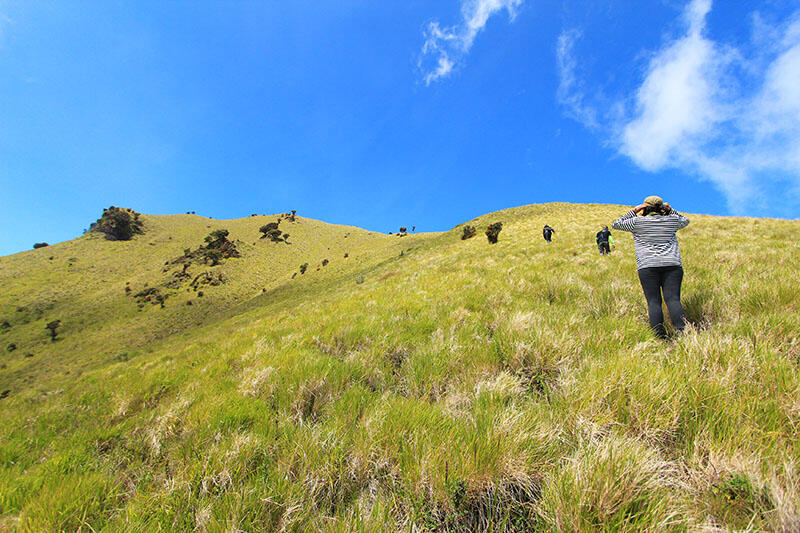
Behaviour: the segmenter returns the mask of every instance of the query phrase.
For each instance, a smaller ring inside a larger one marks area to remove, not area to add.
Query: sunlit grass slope
[[[681,338],[662,344],[649,333],[629,235],[616,233],[617,247],[611,257],[598,256],[593,234],[627,210],[619,206],[550,204],[510,209],[475,219],[479,236],[462,242],[460,226],[444,234],[397,238],[307,221],[289,230],[296,247],[256,240],[260,220],[218,221],[186,217],[145,217],[153,230],[132,243],[113,243],[90,238],[0,259],[3,313],[13,318],[17,299],[27,308],[45,301],[45,313],[0,334],[4,346],[17,334],[19,349],[3,353],[0,385],[12,392],[0,402],[0,529],[112,531],[353,531],[526,531],[796,530],[800,525],[800,445],[796,436],[800,419],[800,304],[798,263],[800,222],[694,216],[680,236],[686,271],[683,300],[694,327]],[[221,227],[243,242],[243,257],[223,264],[232,281],[211,290],[201,318],[177,296],[139,312],[124,294],[124,281],[139,286],[159,273],[165,260],[202,241],[203,232]],[[347,246],[300,249],[302,226],[360,236],[359,262],[343,263]],[[64,319],[63,340],[50,344],[43,327],[52,317]],[[498,244],[489,245],[481,230],[495,220],[505,223]],[[545,222],[557,229],[553,244],[546,245],[540,234]],[[71,268],[47,258],[78,256]],[[299,264],[308,261],[309,272],[290,279]],[[96,277],[118,284],[107,291]],[[331,265],[315,270],[328,252]],[[127,263],[121,250],[139,254]],[[83,373],[65,375],[75,364]]]
[[[72,241],[0,258],[0,322],[7,321],[12,328],[0,331],[0,348],[5,352],[8,344],[14,343],[18,349],[2,361],[7,365],[0,380],[17,392],[19,381],[37,389],[54,374],[79,375],[87,368],[116,357],[130,357],[159,339],[228,316],[233,308],[263,293],[269,293],[302,277],[324,282],[358,272],[395,255],[423,236],[416,235],[400,238],[298,217],[295,222],[281,221],[280,228],[289,235],[289,244],[261,239],[260,226],[278,219],[274,216],[261,216],[232,220],[216,220],[190,215],[144,216],[145,233],[129,241],[107,241],[102,234],[90,233]],[[204,237],[217,229],[227,229],[241,254],[216,266],[194,263],[188,269],[189,278],[177,287],[164,287],[182,267],[165,263],[183,255],[185,249],[195,249],[204,244]],[[133,296],[145,287],[158,287],[167,297],[164,308],[149,303],[140,309]],[[204,272],[224,275],[225,284],[201,286],[202,298],[189,286],[193,278]],[[44,325],[53,320],[62,320],[57,342],[52,343]],[[308,263],[307,273],[300,275],[299,266]]]

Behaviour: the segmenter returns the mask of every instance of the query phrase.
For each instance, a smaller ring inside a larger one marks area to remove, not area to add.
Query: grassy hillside
[[[0,335],[3,348],[13,342],[18,349],[0,354],[0,390],[10,391],[0,404],[0,529],[109,531],[416,530],[536,530],[549,531],[735,529],[792,531],[800,527],[800,446],[796,437],[800,420],[799,222],[695,216],[680,236],[686,272],[682,299],[694,327],[680,339],[658,343],[649,332],[629,235],[616,233],[617,248],[609,258],[596,255],[594,232],[627,210],[619,206],[550,204],[511,209],[477,218],[478,236],[462,242],[460,226],[445,234],[395,237],[301,219],[289,231],[293,245],[258,240],[258,227],[273,217],[217,221],[190,216],[144,217],[147,232],[129,242],[109,242],[93,236],[0,259],[0,319],[11,323]],[[175,288],[164,305],[139,308],[123,288],[165,283],[164,262],[199,244],[208,231],[225,227],[240,243],[241,256],[214,267],[189,267],[224,272],[227,283],[197,293]],[[481,230],[496,220],[505,223],[498,244],[489,245]],[[56,318],[64,321],[57,342],[51,342],[43,325]],[[546,245],[540,236],[544,222],[557,228],[553,244]],[[309,262],[307,274],[292,276],[302,262]]]
[[[299,217],[294,222],[282,221],[279,228],[290,235],[289,244],[261,239],[260,226],[279,219],[275,216],[258,216],[235,220],[214,220],[192,215],[142,216],[147,232],[129,241],[108,241],[100,233],[89,233],[72,241],[0,258],[0,322],[7,321],[12,327],[0,331],[2,349],[12,342],[18,347],[13,357],[8,358],[2,379],[15,390],[19,382],[38,388],[53,375],[68,371],[73,375],[117,357],[130,357],[159,339],[228,317],[236,306],[291,283],[298,276],[320,282],[350,276],[399,253],[422,237],[415,235],[397,238],[346,226],[337,226]],[[180,265],[164,265],[184,254],[184,249],[197,249],[210,232],[227,228],[242,257],[228,259],[215,266],[196,261],[186,270],[188,277],[167,287],[181,269]],[[156,287],[166,298],[163,310],[153,299],[140,308],[134,295],[148,287]],[[223,284],[190,287],[195,277],[205,272],[223,276]],[[52,343],[45,325],[52,320],[62,320],[56,343]],[[300,275],[299,266],[308,263],[307,274]],[[320,265],[326,258],[329,262],[324,268]]]

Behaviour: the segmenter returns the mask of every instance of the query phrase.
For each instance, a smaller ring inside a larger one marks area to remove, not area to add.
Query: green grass
[[[679,234],[686,272],[682,298],[694,326],[680,339],[659,343],[649,331],[629,235],[616,233],[617,248],[608,258],[597,255],[593,233],[626,211],[621,206],[549,204],[516,208],[474,219],[479,235],[462,242],[460,226],[447,233],[396,237],[302,219],[293,227],[285,223],[292,245],[258,240],[258,228],[274,216],[219,222],[192,216],[144,217],[147,233],[120,244],[92,236],[0,259],[0,317],[13,325],[0,335],[0,389],[11,391],[0,404],[0,530],[214,531],[311,530],[342,531],[494,531],[793,530],[800,526],[800,449],[796,437],[800,420],[800,290],[798,222],[698,216]],[[182,288],[173,290],[164,307],[146,305],[140,312],[123,287],[165,282],[164,262],[201,243],[206,233],[222,227],[241,242],[242,257],[205,270],[224,272],[227,284],[206,288],[202,299]],[[503,221],[499,243],[490,246],[482,232],[492,222]],[[60,318],[59,341],[51,342],[43,325]],[[557,229],[553,244],[545,245],[540,234],[545,222]],[[307,261],[308,272],[291,277]]]

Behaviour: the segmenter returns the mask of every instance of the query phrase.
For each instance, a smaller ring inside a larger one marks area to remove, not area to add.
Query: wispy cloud
[[[758,57],[749,59],[738,49],[715,42],[705,35],[706,18],[712,7],[712,0],[692,0],[683,11],[683,32],[652,55],[641,83],[633,94],[620,98],[615,112],[603,109],[595,102],[587,103],[585,93],[576,79],[576,60],[572,51],[576,34],[565,32],[560,39],[557,54],[561,80],[558,97],[568,114],[590,127],[601,129],[618,151],[644,170],[655,172],[669,168],[676,168],[712,181],[724,192],[733,211],[741,213],[762,207],[778,194],[795,207],[800,207],[800,54],[800,15],[782,27],[772,29],[780,38],[776,41],[753,41]]]
[[[695,145],[712,134],[716,123],[723,118],[717,104],[720,73],[723,61],[712,42],[702,36],[705,17],[710,9],[710,0],[695,0],[690,4],[685,13],[688,30],[686,35],[668,45],[651,59],[646,78],[637,91],[635,116],[625,125],[621,135],[621,150],[640,166],[648,170],[657,170],[663,167],[688,145]]]
[[[489,18],[499,11],[506,10],[513,21],[517,8],[522,4],[524,0],[462,0],[461,7],[461,20],[458,24],[444,28],[436,21],[429,23],[424,34],[425,40],[419,61],[419,66],[423,73],[425,85],[428,85],[451,74],[458,64],[461,63],[470,50],[476,37],[485,26]]]
[[[591,129],[598,129],[597,112],[593,106],[586,104],[585,88],[576,73],[577,67],[577,61],[574,54],[574,45],[581,35],[579,31],[572,29],[562,33],[558,39],[556,52],[559,72],[560,73],[557,99],[571,117]]]

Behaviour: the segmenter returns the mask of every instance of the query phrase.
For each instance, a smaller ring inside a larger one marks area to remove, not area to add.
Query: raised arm
[[[688,218],[674,210],[667,202],[665,205],[669,210],[668,215],[672,215],[676,216],[678,223],[677,231],[678,230],[685,228],[690,222]]]
[[[635,222],[638,213],[642,211],[646,208],[645,204],[640,204],[616,220],[612,225],[613,229],[632,232],[635,226]]]
[[[623,215],[613,222],[612,228],[616,230],[629,231],[633,231],[636,218],[636,208]]]
[[[682,229],[686,227],[687,227],[690,222],[688,218],[681,214],[676,211],[672,210],[670,214],[675,215],[677,216],[678,220],[678,230]]]

